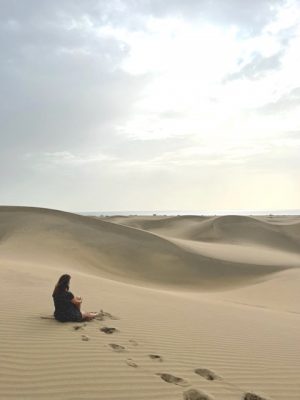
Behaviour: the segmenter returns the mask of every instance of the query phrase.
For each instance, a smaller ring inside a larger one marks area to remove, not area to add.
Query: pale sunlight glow
[[[10,171],[2,177],[1,203],[14,204],[15,199],[23,199],[24,204],[41,205],[78,210],[91,209],[222,209],[298,208],[300,200],[300,73],[300,6],[297,0],[243,2],[239,1],[204,0],[201,7],[193,0],[184,2],[130,1],[120,0],[88,2],[54,1],[17,8],[12,5],[3,11],[1,64],[0,78],[5,100],[0,115],[3,124],[0,153],[1,171]]]

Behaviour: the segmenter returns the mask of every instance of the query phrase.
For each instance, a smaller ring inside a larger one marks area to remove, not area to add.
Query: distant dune
[[[289,251],[300,252],[299,248],[300,240],[300,218],[296,217],[259,217],[237,216],[202,217],[192,216],[179,216],[177,217],[111,217],[106,219],[116,223],[149,231],[166,236],[199,241],[226,243],[251,244]]]
[[[118,216],[98,218],[39,208],[1,206],[0,211],[0,285],[3,301],[3,325],[0,332],[1,347],[0,352],[0,399],[11,399],[180,399],[197,400],[201,397],[193,397],[192,390],[209,392],[212,398],[226,400],[242,399],[246,392],[260,393],[260,398],[293,400],[300,399],[300,371],[299,352],[295,352],[298,341],[300,324],[300,217],[193,216],[159,217],[130,217]],[[84,297],[86,307],[96,310],[103,308],[118,316],[119,320],[104,322],[94,321],[75,332],[71,324],[60,324],[53,320],[39,318],[53,313],[51,294],[55,283],[61,273],[70,273],[72,277],[72,290]],[[98,330],[106,324],[113,325],[120,331],[111,337]],[[206,375],[207,369],[218,376],[212,383]],[[80,338],[83,333],[90,339],[87,343]],[[118,344],[122,349],[109,345]]]

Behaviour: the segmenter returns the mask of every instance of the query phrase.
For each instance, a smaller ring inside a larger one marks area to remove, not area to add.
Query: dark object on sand
[[[86,323],[83,324],[79,325],[77,325],[73,326],[73,329],[77,331],[78,330],[83,329],[86,325]]]
[[[108,345],[115,351],[118,352],[123,352],[125,351],[125,347],[117,344],[112,343]]]
[[[156,360],[162,362],[163,360],[161,356],[156,354],[149,354],[149,357],[154,360]]]
[[[118,318],[114,316],[109,313],[102,310],[100,310],[100,311],[96,317],[95,319],[101,321],[108,320],[106,319],[114,320],[118,320]]]
[[[208,369],[202,368],[198,368],[197,370],[196,368],[194,372],[200,376],[208,380],[214,380],[221,379],[220,377],[213,372]]]
[[[195,389],[190,389],[183,393],[183,399],[186,400],[213,400],[213,397],[212,397],[205,393],[201,391],[199,391]]]
[[[104,328],[100,328],[100,332],[101,331],[107,334],[111,334],[119,331],[116,328],[112,327],[102,327]]]
[[[172,383],[181,386],[187,386],[188,384],[188,382],[183,379],[179,377],[174,376],[170,374],[164,373],[157,373],[156,375],[160,376],[163,380],[169,383]]]
[[[267,400],[267,399],[253,393],[252,393],[249,392],[244,395],[242,400]]]

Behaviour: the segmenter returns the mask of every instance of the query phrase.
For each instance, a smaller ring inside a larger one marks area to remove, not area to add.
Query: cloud
[[[228,75],[224,80],[225,83],[231,81],[241,79],[253,79],[251,80],[259,79],[266,75],[268,72],[279,69],[281,65],[281,58],[284,51],[281,51],[269,57],[264,57],[258,53],[253,54],[253,58],[251,62],[247,63],[237,72]]]
[[[258,111],[263,114],[269,114],[284,113],[299,107],[300,105],[300,87],[297,87],[288,92],[281,96],[276,100],[267,104],[259,109]]]
[[[1,35],[0,76],[2,92],[6,99],[0,110],[0,116],[2,123],[2,132],[6,132],[1,143],[6,147],[15,146],[29,150],[51,149],[55,150],[84,146],[86,142],[98,143],[112,133],[114,124],[122,121],[127,115],[140,90],[144,78],[130,76],[119,67],[126,51],[119,42],[111,38],[99,38],[95,27],[90,25],[81,2],[59,2],[29,2],[24,6],[13,7],[14,2],[6,3],[6,19],[2,17]],[[97,2],[91,2],[88,10],[90,14]],[[5,7],[2,11],[2,16],[5,12]]]
[[[261,171],[267,166],[278,171],[278,162],[284,162],[286,173],[294,176],[288,166],[297,165],[297,141],[287,134],[279,139],[276,135],[300,128],[296,111],[299,104],[298,56],[299,44],[299,8],[295,2],[256,0],[246,3],[236,0],[164,0],[90,0],[16,1],[2,0],[0,14],[0,75],[1,93],[0,202],[39,205],[68,209],[108,208],[154,208],[160,204],[167,208],[176,200],[177,208],[199,204],[204,198],[197,188],[204,184],[206,204],[213,204],[225,181],[230,185],[230,179],[244,185],[239,177],[242,171],[252,170]]]
[[[163,1],[157,0],[142,0],[137,2],[133,0],[129,0],[119,3],[125,7],[121,8],[121,12],[143,15],[151,15],[156,17],[175,16],[180,16],[192,20],[200,22],[207,21],[212,22],[219,25],[228,26],[236,25],[245,33],[252,35],[260,31],[276,14],[278,5],[279,6],[285,3],[281,0],[270,1],[268,0],[254,0],[246,4],[238,0],[230,0],[226,1],[218,0],[213,1],[207,0],[185,0],[184,2],[180,0],[167,0]]]
[[[46,152],[38,155],[34,155],[28,154],[23,157],[28,160],[33,158],[44,166],[47,165],[70,166],[81,166],[87,164],[96,164],[105,162],[110,161],[115,161],[118,159],[114,156],[110,156],[102,153],[98,153],[93,155],[89,154],[88,155],[82,154],[75,154],[68,151],[62,151],[58,152]]]

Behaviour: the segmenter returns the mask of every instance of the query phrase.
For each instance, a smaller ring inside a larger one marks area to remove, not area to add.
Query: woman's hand
[[[76,307],[80,309],[80,306],[82,302],[82,298],[77,296],[75,297],[73,297],[72,301],[71,299],[71,303],[73,303]]]

